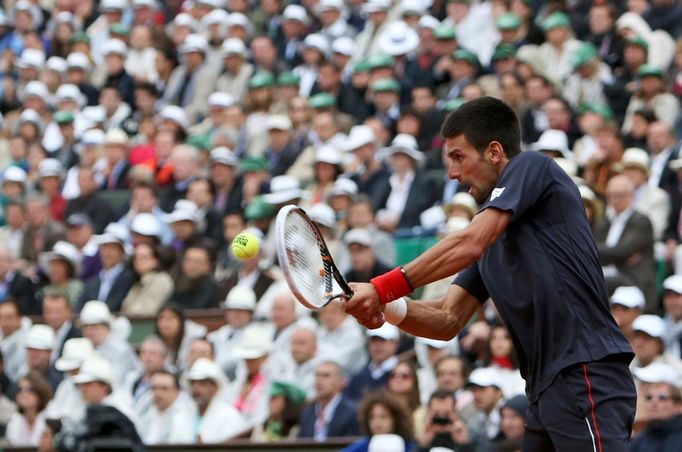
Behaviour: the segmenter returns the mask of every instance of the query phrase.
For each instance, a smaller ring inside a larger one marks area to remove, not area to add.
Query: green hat
[[[466,100],[461,98],[454,98],[447,101],[443,104],[443,110],[447,112],[450,112],[456,110],[463,104],[467,101]]]
[[[570,61],[574,70],[580,67],[589,63],[596,58],[598,58],[598,50],[593,44],[589,43],[583,43],[577,50]]]
[[[513,44],[505,43],[501,43],[496,47],[492,56],[492,61],[494,62],[501,59],[514,58],[516,55],[517,49]]]
[[[193,135],[189,136],[186,140],[186,144],[190,145],[196,148],[201,151],[207,151],[212,148],[212,142],[211,137],[207,134],[199,134],[197,135]]]
[[[314,95],[309,99],[309,106],[314,109],[322,109],[335,107],[337,103],[336,98],[332,94],[324,92],[319,93]]]
[[[90,39],[86,32],[82,32],[84,31],[80,31],[78,32],[73,33],[69,39],[69,43],[73,44],[81,42],[90,44]]]
[[[613,112],[611,108],[607,105],[602,103],[592,102],[584,103],[579,106],[579,114],[583,114],[589,112],[595,113],[601,116],[605,120],[611,120],[613,117]]]
[[[257,71],[250,79],[248,84],[250,89],[254,89],[271,87],[274,85],[275,81],[273,74],[267,71]]]
[[[267,203],[263,200],[262,196],[257,196],[246,207],[244,215],[247,220],[257,220],[270,218],[274,215],[275,211],[275,207],[272,205]]]
[[[644,64],[638,69],[636,77],[641,78],[649,76],[653,76],[663,78],[663,71],[659,67],[649,64]]]
[[[541,27],[544,32],[557,28],[570,28],[570,20],[568,15],[560,11],[556,11],[548,16],[548,17],[541,22]]]
[[[453,40],[457,39],[456,31],[455,27],[451,25],[446,24],[440,26],[434,31],[434,35],[435,39],[440,40]]]
[[[58,111],[54,113],[53,117],[54,121],[58,124],[62,124],[73,123],[75,119],[75,118],[74,114],[70,111]]]
[[[240,166],[241,172],[267,171],[268,167],[267,160],[263,157],[251,156],[247,156],[242,159]]]
[[[502,30],[513,30],[517,29],[521,26],[522,22],[521,18],[517,15],[512,13],[505,13],[500,16],[495,22],[497,29]]]
[[[372,91],[377,92],[385,92],[389,91],[394,92],[400,92],[401,87],[398,81],[394,79],[390,78],[381,79],[376,81],[372,83],[370,87]]]
[[[479,62],[477,56],[472,52],[468,50],[464,49],[456,49],[452,54],[453,60],[464,60],[468,62],[474,66],[478,66]]]
[[[109,33],[112,34],[124,36],[129,36],[129,32],[128,28],[124,25],[120,23],[114,23],[109,26]]]
[[[382,68],[392,68],[395,63],[394,59],[391,55],[380,54],[371,57],[367,60],[371,70]]]
[[[277,79],[277,86],[299,86],[301,80],[299,76],[289,71],[284,72],[280,73]]]
[[[268,395],[271,397],[283,396],[291,401],[295,406],[299,406],[305,404],[306,395],[304,390],[293,384],[276,380],[273,381]]]
[[[639,36],[633,36],[635,37],[626,40],[626,45],[634,45],[642,47],[646,50],[648,50],[648,42],[641,37]]]
[[[353,69],[353,73],[365,73],[370,71],[371,69],[371,65],[369,61],[367,60],[361,60],[354,64]]]

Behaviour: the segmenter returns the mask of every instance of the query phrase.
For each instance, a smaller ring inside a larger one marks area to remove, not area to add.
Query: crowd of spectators
[[[544,152],[575,180],[596,240],[614,318],[632,344],[636,357],[631,365],[639,396],[632,451],[677,451],[682,437],[682,174],[680,97],[682,93],[682,4],[673,0],[398,0],[304,0],[288,3],[277,0],[4,0],[0,18],[0,445],[75,450],[79,444],[102,441],[110,445],[218,443],[238,438],[254,441],[354,438],[347,451],[392,450],[520,451],[527,398],[509,333],[488,301],[460,335],[449,342],[410,337],[391,325],[366,331],[335,302],[314,314],[300,307],[286,287],[275,258],[274,218],[283,204],[301,204],[318,225],[341,271],[351,281],[365,282],[410,258],[409,245],[428,243],[467,226],[479,207],[444,167],[439,127],[444,117],[467,101],[486,95],[500,98],[518,112],[525,152]],[[260,238],[258,255],[237,261],[228,245],[244,229]],[[443,296],[451,280],[429,284],[420,295],[429,300]],[[134,342],[140,319],[153,319],[153,334]]]

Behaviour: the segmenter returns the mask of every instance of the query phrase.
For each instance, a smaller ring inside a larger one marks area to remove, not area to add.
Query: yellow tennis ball
[[[241,260],[252,258],[259,252],[259,239],[254,235],[248,232],[244,232],[237,235],[234,239],[231,246],[234,255]]]

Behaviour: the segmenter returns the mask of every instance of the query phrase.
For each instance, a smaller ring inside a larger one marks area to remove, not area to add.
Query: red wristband
[[[403,271],[402,267],[398,267],[384,274],[371,279],[370,281],[374,286],[380,298],[380,303],[385,304],[411,293],[413,289],[411,285]]]

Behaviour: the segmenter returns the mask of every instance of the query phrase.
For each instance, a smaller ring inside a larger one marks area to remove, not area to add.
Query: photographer
[[[481,452],[489,450],[489,443],[485,437],[470,433],[466,425],[457,415],[455,407],[456,402],[452,392],[437,389],[431,396],[428,403],[423,434],[418,438],[419,452],[425,452],[434,447],[443,447],[451,449],[457,452]]]

